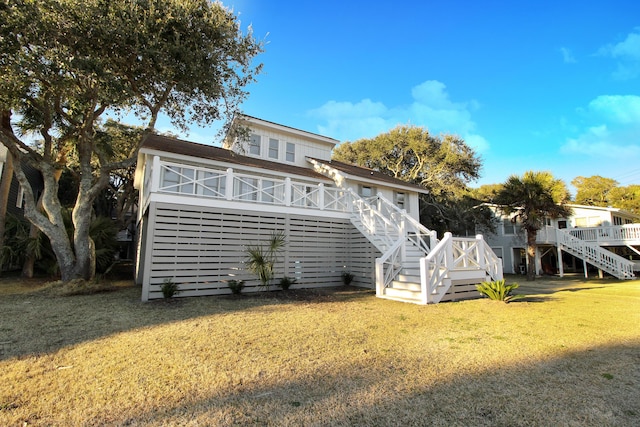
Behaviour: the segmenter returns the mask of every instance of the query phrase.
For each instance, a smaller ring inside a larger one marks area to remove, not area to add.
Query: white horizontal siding
[[[143,299],[162,298],[161,287],[164,280],[169,279],[179,285],[179,296],[218,295],[231,293],[225,281],[232,279],[245,280],[245,292],[261,291],[259,280],[245,269],[246,247],[267,241],[274,230],[283,231],[287,238],[287,244],[276,266],[276,278],[271,289],[277,289],[276,284],[282,276],[297,278],[294,288],[324,287],[340,285],[342,272],[349,271],[356,276],[355,285],[373,287],[373,271],[374,261],[380,254],[355,228],[348,219],[268,212],[241,211],[218,208],[154,202],[150,205],[149,227],[145,230],[152,234],[148,236],[148,265],[143,278]]]

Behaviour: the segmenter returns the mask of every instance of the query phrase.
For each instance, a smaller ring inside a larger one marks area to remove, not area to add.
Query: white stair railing
[[[634,278],[634,263],[603,248],[598,245],[574,236],[574,234],[563,229],[557,229],[557,240],[559,247],[567,252],[584,260],[614,276],[620,279],[630,279]]]
[[[439,303],[451,285],[450,271],[457,269],[465,269],[484,270],[494,280],[501,280],[503,277],[501,261],[487,245],[481,235],[471,238],[453,238],[451,233],[445,233],[443,240],[438,241],[435,232],[428,229],[380,194],[365,200],[349,188],[353,203],[354,222],[367,238],[382,252],[382,256],[376,259],[376,294],[382,297],[405,266],[406,244],[410,244],[421,250],[426,256],[420,259],[421,285],[421,303]]]

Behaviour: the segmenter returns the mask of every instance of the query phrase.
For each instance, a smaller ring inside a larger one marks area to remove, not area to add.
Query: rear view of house
[[[139,233],[135,280],[142,285],[142,300],[162,297],[161,284],[168,279],[179,285],[181,296],[230,294],[227,282],[233,279],[246,281],[245,292],[260,291],[259,282],[244,267],[247,246],[263,243],[276,231],[284,232],[288,243],[276,266],[277,277],[296,278],[296,288],[341,285],[342,272],[355,275],[354,285],[374,288],[380,297],[423,303],[459,298],[478,295],[473,285],[491,277],[502,278],[499,261],[481,239],[456,239],[449,235],[441,242],[418,222],[418,197],[425,189],[375,171],[330,160],[331,152],[338,140],[247,116],[241,116],[235,121],[250,130],[247,139],[227,138],[221,148],[155,135],[148,138],[139,152],[135,186],[140,192]]]

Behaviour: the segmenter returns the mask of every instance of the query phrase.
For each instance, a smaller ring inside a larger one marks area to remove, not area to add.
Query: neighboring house
[[[11,176],[6,178],[10,179],[10,186],[6,208],[6,212],[15,216],[22,217],[24,213],[24,200],[25,194],[20,184],[13,174]],[[42,177],[39,171],[28,165],[23,165],[25,174],[30,183],[36,197],[37,199],[42,192],[44,186]],[[7,149],[4,145],[0,144],[0,179],[5,179],[5,167],[9,154]]]
[[[165,279],[179,284],[180,296],[229,294],[227,282],[233,279],[246,281],[245,292],[260,291],[259,281],[244,268],[247,246],[264,243],[275,230],[284,232],[288,242],[276,266],[278,279],[285,276],[295,279],[298,288],[340,285],[343,271],[355,275],[354,285],[375,288],[378,296],[420,303],[479,296],[473,284],[502,276],[498,260],[480,237],[457,240],[448,234],[442,241],[419,223],[419,193],[426,193],[423,188],[385,175],[377,171],[330,160],[337,140],[248,116],[240,116],[235,121],[251,130],[245,141],[228,137],[220,148],[157,135],[150,136],[140,148],[134,186],[140,191],[136,280],[142,287],[142,300],[162,298],[161,287]]]
[[[590,269],[598,270],[601,275],[603,271],[622,279],[634,278],[634,270],[640,270],[640,251],[640,216],[615,208],[567,204],[572,210],[572,215],[566,218],[545,218],[544,226],[537,233],[537,250],[535,260],[535,270],[537,275],[550,274],[558,274],[562,275],[566,272],[583,272],[586,276]],[[525,274],[527,270],[526,243],[526,233],[517,222],[513,222],[511,217],[503,215],[496,206],[491,206],[497,218],[496,233],[485,233],[488,243],[496,254],[503,259],[504,273]]]

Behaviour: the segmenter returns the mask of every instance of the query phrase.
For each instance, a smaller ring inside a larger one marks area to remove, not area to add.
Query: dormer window
[[[277,139],[271,138],[269,140],[268,154],[269,158],[278,160],[279,156],[279,142]]]
[[[260,135],[254,134],[253,133],[250,137],[249,144],[249,154],[260,156],[261,152],[261,140]]]
[[[287,142],[286,145],[286,161],[291,162],[295,162],[295,146],[293,143]]]

